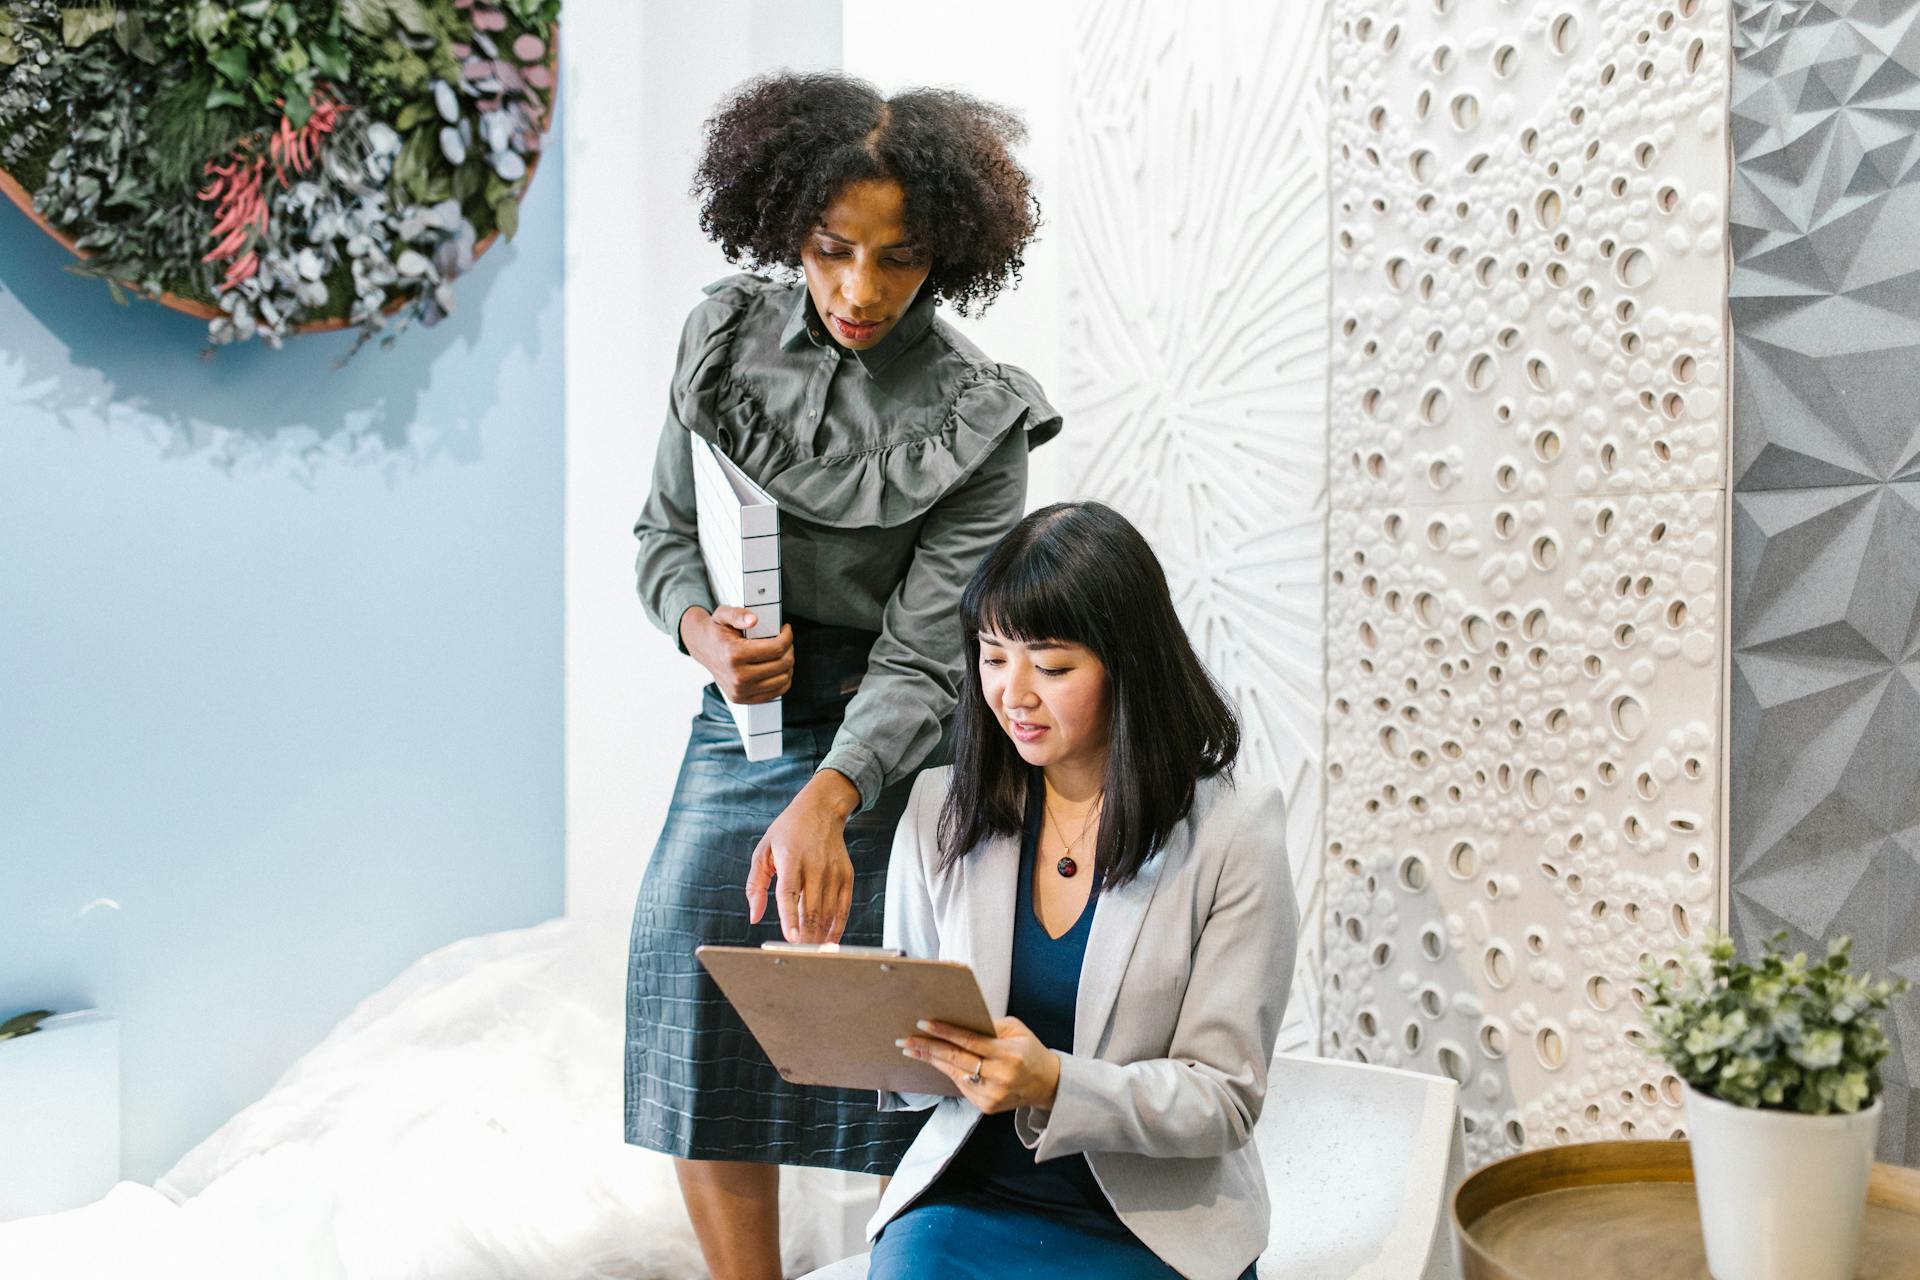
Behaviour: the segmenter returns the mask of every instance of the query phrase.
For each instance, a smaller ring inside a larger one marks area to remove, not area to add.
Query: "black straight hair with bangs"
[[[1103,813],[1095,854],[1098,888],[1111,889],[1131,881],[1191,808],[1199,779],[1231,772],[1241,739],[1238,721],[1226,698],[1195,652],[1174,609],[1164,571],[1145,538],[1120,514],[1099,502],[1059,503],[1033,512],[1012,529],[979,564],[959,604],[967,660],[953,726],[953,768],[939,826],[939,864],[948,868],[989,837],[1022,832],[1033,774],[987,704],[980,675],[981,632],[1027,643],[1044,640],[1078,643],[1093,652],[1106,667],[1112,721]]]

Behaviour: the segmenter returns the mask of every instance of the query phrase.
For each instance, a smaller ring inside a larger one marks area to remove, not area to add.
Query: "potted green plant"
[[[1850,938],[1834,940],[1822,961],[1810,963],[1806,954],[1785,955],[1786,933],[1768,940],[1757,962],[1737,960],[1730,936],[1710,930],[1700,951],[1645,972],[1650,1049],[1685,1082],[1687,1123],[1709,1269],[1717,1280],[1845,1280],[1854,1275],[1881,1108],[1879,1065],[1891,1048],[1880,1021],[1891,1000],[1906,990],[1905,980],[1873,982],[1850,972]]]

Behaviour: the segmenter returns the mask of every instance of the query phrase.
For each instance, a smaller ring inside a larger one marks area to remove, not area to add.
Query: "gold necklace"
[[[1050,806],[1044,806],[1046,818],[1053,826],[1055,833],[1062,841],[1062,854],[1054,867],[1062,878],[1071,878],[1077,874],[1078,868],[1077,863],[1071,856],[1072,845],[1083,841],[1104,802],[1103,793],[1090,808],[1089,815],[1074,841],[1067,842]]]

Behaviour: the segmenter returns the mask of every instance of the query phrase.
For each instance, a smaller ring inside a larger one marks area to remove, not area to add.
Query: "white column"
[[[562,50],[566,120],[567,274],[565,613],[566,703],[566,910],[569,915],[630,912],[641,874],[665,815],[704,672],[647,622],[635,597],[631,524],[646,495],[680,327],[702,286],[734,269],[700,233],[689,186],[701,141],[701,123],[728,91],[753,74],[781,67],[830,68],[840,60],[840,7],[836,0],[721,0],[701,6],[636,4],[619,0],[583,0],[568,7]]]

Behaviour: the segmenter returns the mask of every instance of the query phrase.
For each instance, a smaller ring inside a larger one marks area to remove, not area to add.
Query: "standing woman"
[[[940,760],[962,672],[958,595],[976,563],[1024,512],[1028,449],[1057,433],[1061,421],[1029,374],[991,361],[934,314],[942,299],[964,315],[1016,282],[1039,217],[1028,179],[1010,152],[1025,132],[1009,112],[956,93],[920,89],[888,98],[848,76],[783,74],[748,82],[710,118],[695,184],[703,228],[735,262],[784,272],[783,280],[737,274],[710,287],[683,330],[650,496],[636,524],[638,593],[649,616],[712,674],[634,914],[629,978],[625,1138],[676,1157],[681,1189],[709,1268],[719,1280],[779,1278],[778,1166],[785,1163],[891,1174],[918,1123],[876,1111],[872,1094],[787,1086],[694,958],[697,945],[788,941],[879,943],[890,840],[917,771]],[[783,628],[777,637],[749,640],[750,611],[715,605],[697,540],[690,432],[724,452],[780,504]],[[749,763],[722,697],[747,704],[783,697],[784,755]]]

